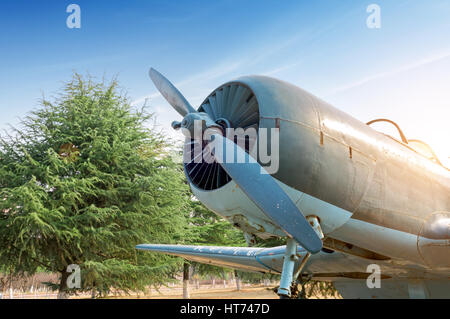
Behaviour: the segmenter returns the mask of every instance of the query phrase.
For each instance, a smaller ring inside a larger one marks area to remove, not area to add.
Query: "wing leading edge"
[[[242,247],[197,246],[171,245],[157,244],[144,244],[135,246],[138,249],[167,254],[184,258],[192,261],[224,267],[234,268],[243,270],[270,273],[281,273],[285,249],[285,246],[281,246],[270,248]],[[312,264],[315,260],[328,259],[338,257],[343,254],[337,253],[330,254],[321,252],[312,257],[308,263]],[[299,258],[295,268],[299,266],[301,259],[306,255],[307,251],[298,245],[297,250]]]

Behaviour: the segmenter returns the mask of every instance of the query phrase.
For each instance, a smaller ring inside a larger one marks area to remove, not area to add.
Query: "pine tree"
[[[232,226],[229,221],[226,220],[208,209],[199,201],[195,197],[191,197],[190,205],[189,220],[192,232],[190,238],[191,243],[201,245],[235,246],[247,246],[243,235],[243,232]]]
[[[0,137],[0,264],[13,268],[15,273],[33,274],[38,268],[61,274],[60,282],[56,285],[62,297],[73,291],[67,285],[67,267],[72,264],[80,265],[82,290],[91,290],[103,294],[113,289],[124,291],[144,290],[147,285],[165,283],[179,268],[181,261],[167,256],[136,251],[135,245],[148,242],[171,243],[184,236],[186,225],[185,214],[179,213],[185,209],[188,191],[182,171],[166,152],[167,144],[162,135],[155,132],[147,123],[151,116],[145,109],[136,110],[131,107],[128,99],[119,88],[116,80],[100,82],[75,74],[58,95],[49,100],[44,98],[40,107],[21,121],[20,127]]]

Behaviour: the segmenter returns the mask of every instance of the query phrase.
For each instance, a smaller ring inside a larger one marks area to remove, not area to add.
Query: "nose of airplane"
[[[268,77],[260,76],[250,76],[237,79],[241,84],[247,86],[255,96],[258,105],[259,117],[258,150],[258,159],[264,167],[271,166],[268,170],[277,180],[294,189],[320,200],[350,212],[354,212],[358,207],[368,186],[370,176],[375,166],[375,160],[359,149],[358,136],[366,134],[370,128],[363,123],[355,119],[308,92],[292,84]],[[265,133],[267,138],[262,138]]]
[[[211,93],[199,108],[199,112],[207,112],[217,123],[222,118],[228,123],[228,127],[245,129],[251,127],[258,129],[256,142],[250,139],[245,142],[246,152],[251,152],[258,161],[279,183],[283,190],[297,206],[304,216],[314,215],[319,217],[323,225],[323,231],[328,232],[340,226],[350,218],[351,212],[332,205],[326,202],[327,196],[332,195],[335,187],[340,195],[347,189],[348,176],[338,177],[335,171],[342,159],[338,158],[334,168],[332,144],[324,146],[324,138],[321,131],[317,106],[321,101],[300,88],[279,80],[262,76],[248,76],[226,83]],[[193,188],[194,194],[208,207],[250,233],[256,233],[262,236],[280,235],[279,231],[246,196],[219,165],[214,167],[215,163],[197,163],[193,162],[185,164],[185,172]],[[187,140],[185,154],[193,154],[195,146]],[[330,151],[331,162],[323,161],[321,156],[327,156],[326,151]],[[343,155],[344,164],[348,159],[348,149]],[[350,169],[344,167],[344,173]]]

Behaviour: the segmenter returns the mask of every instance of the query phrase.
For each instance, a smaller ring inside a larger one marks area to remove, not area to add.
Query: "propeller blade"
[[[224,169],[244,192],[266,215],[271,220],[278,226],[286,232],[288,236],[293,238],[310,253],[318,253],[322,248],[322,241],[306,219],[289,197],[278,184],[274,178],[266,172],[263,175],[264,168],[252,157],[232,141],[219,134],[213,134],[214,141],[207,145],[214,148],[213,154],[216,160]],[[226,161],[226,152],[232,152],[239,158],[245,158],[245,163],[234,161]]]
[[[150,77],[158,90],[167,101],[178,113],[184,117],[188,113],[197,112],[189,103],[176,87],[166,78],[162,74],[155,70],[156,69],[151,68],[149,72]]]

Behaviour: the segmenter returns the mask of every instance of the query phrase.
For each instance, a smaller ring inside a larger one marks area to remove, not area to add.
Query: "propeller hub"
[[[196,112],[194,113],[188,113],[183,119],[181,123],[182,132],[186,137],[194,139],[203,139],[203,135],[206,130],[211,128],[218,129],[222,130],[223,129],[221,125],[213,121],[209,116],[209,115],[203,112]]]

